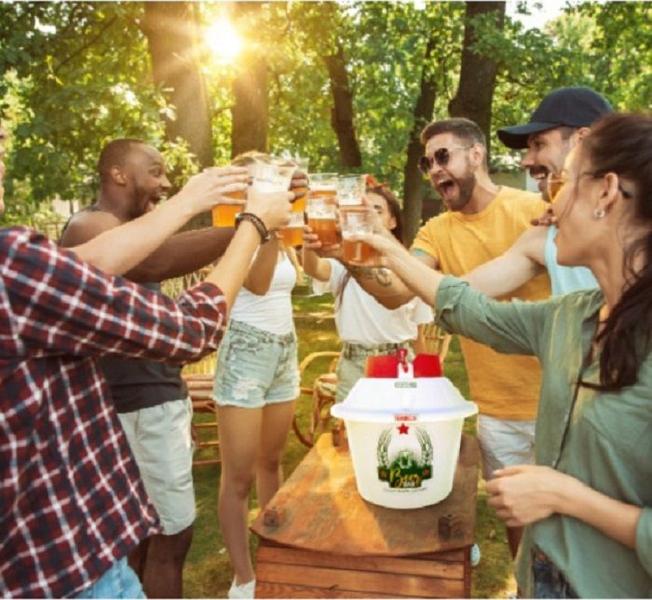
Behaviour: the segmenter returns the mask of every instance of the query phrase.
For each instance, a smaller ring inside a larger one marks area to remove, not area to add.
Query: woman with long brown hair
[[[501,352],[537,355],[544,368],[535,444],[536,465],[510,467],[497,472],[487,486],[490,502],[509,526],[527,526],[519,556],[517,577],[522,590],[531,597],[649,597],[652,585],[652,116],[617,114],[606,117],[596,124],[570,161],[564,185],[553,208],[559,232],[556,240],[560,265],[589,267],[600,284],[600,290],[581,291],[538,303],[492,301],[457,278],[441,276],[412,257],[387,234],[362,237],[385,254],[392,269],[424,300],[434,305],[437,320],[450,331],[468,336]]]

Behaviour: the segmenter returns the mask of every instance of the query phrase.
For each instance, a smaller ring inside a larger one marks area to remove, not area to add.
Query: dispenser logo
[[[432,478],[433,447],[430,437],[425,430],[413,424],[401,423],[382,431],[378,439],[377,450],[378,476],[379,480],[388,482],[390,488],[396,489],[419,488],[424,480]]]

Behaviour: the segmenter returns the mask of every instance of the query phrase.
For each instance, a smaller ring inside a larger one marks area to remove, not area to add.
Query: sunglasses
[[[568,182],[567,176],[562,174],[561,176],[557,176],[549,175],[547,179],[547,189],[549,201],[553,203],[556,199],[564,185]],[[619,182],[618,188],[625,198],[631,198],[633,197],[631,193],[623,188]],[[578,177],[583,177],[588,176],[593,177],[597,177],[597,174],[590,172],[584,172]]]
[[[455,150],[465,150],[470,148],[473,146],[460,146],[448,148],[445,147],[439,148],[433,153],[432,157],[425,155],[420,157],[418,165],[419,169],[422,173],[427,175],[430,171],[435,163],[439,166],[444,167],[448,164],[451,156],[451,152]]]

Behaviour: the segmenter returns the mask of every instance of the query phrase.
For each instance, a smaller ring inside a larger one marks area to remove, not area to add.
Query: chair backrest
[[[438,354],[442,365],[443,365],[447,355],[452,336],[448,334],[440,327],[434,323],[430,323],[419,326],[422,340],[427,352],[431,354]]]

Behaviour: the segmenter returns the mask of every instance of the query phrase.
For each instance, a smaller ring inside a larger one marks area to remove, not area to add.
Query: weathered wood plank
[[[464,567],[463,562],[454,562],[429,559],[386,557],[354,557],[288,548],[271,547],[262,545],[258,548],[256,564],[271,563],[311,566],[338,569],[350,569],[355,568],[356,571],[383,572],[388,573],[418,575],[437,578],[458,579],[464,579]]]
[[[410,575],[401,575],[389,573],[375,573],[364,571],[312,567],[301,565],[286,565],[274,563],[257,564],[256,573],[257,581],[281,584],[308,585],[326,590],[346,590],[362,592],[373,595],[380,593],[421,597],[454,598],[462,597],[464,593],[464,581],[457,579],[439,579]]]
[[[353,590],[327,589],[310,586],[291,585],[257,581],[255,594],[256,598],[370,598],[369,593],[352,591]],[[398,598],[409,597],[396,594],[386,594],[375,592],[373,598]]]

